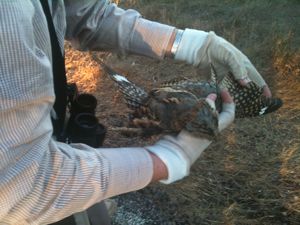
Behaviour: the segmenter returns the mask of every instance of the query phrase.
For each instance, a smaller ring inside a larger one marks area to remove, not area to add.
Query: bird
[[[175,79],[162,84],[160,85],[163,87],[171,87],[175,89],[181,89],[186,90],[194,94],[199,97],[203,98],[209,94],[214,92],[218,94],[217,95],[216,105],[219,112],[222,110],[222,102],[220,96],[220,91],[221,87],[227,89],[234,100],[236,107],[235,118],[246,118],[260,116],[273,112],[279,109],[283,104],[282,100],[280,98],[268,97],[264,97],[262,88],[258,87],[255,83],[251,81],[245,86],[240,85],[238,81],[234,77],[232,73],[230,72],[219,81],[218,76],[215,69],[211,63],[211,81],[196,80],[183,77],[184,78],[175,78]]]
[[[282,100],[278,98],[267,98],[262,95],[262,90],[253,82],[248,83],[245,87],[241,86],[234,78],[232,74],[226,75],[221,81],[217,82],[217,75],[213,67],[211,69],[211,77],[210,81],[201,80],[182,77],[163,83],[148,91],[134,83],[105,64],[100,61],[102,67],[112,80],[117,84],[118,90],[122,93],[128,107],[131,111],[130,119],[132,126],[144,128],[145,132],[150,134],[163,132],[168,133],[178,133],[183,129],[187,130],[193,135],[197,137],[203,137],[211,139],[215,138],[219,134],[218,127],[218,115],[222,110],[222,102],[220,94],[220,87],[226,88],[234,99],[236,106],[235,118],[240,118],[260,116],[276,111],[282,106]],[[215,109],[205,99],[210,93],[215,93],[217,96]]]

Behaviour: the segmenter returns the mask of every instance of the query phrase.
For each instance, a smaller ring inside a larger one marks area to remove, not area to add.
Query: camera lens
[[[71,142],[76,143],[83,143],[96,148],[102,146],[106,133],[106,129],[103,125],[98,122],[98,120],[93,114],[89,113],[79,113],[75,118],[69,128],[69,130]]]
[[[83,93],[83,94],[78,95],[75,99],[72,104],[71,111],[71,115],[72,113],[74,117],[75,116],[79,113],[90,113],[94,115],[97,104],[97,99],[92,95],[87,93]]]

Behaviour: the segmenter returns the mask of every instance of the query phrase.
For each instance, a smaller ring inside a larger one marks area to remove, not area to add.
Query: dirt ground
[[[287,35],[272,39],[272,47],[268,46],[262,51],[260,56],[254,52],[255,45],[250,49],[247,37],[241,37],[242,42],[236,41],[239,46],[250,55],[270,85],[273,94],[283,99],[285,105],[275,113],[258,118],[236,120],[232,126],[213,144],[208,148],[194,166],[189,177],[172,185],[166,186],[157,184],[138,192],[126,203],[126,194],[117,201],[123,206],[133,201],[141,208],[141,216],[148,217],[146,210],[150,208],[146,204],[150,204],[158,210],[164,218],[163,223],[156,214],[149,222],[125,222],[122,224],[237,224],[246,225],[271,224],[277,225],[300,224],[300,84],[300,56],[299,48],[292,50],[288,47],[293,42],[299,43],[299,39]],[[112,131],[112,128],[126,126],[128,119],[128,110],[120,94],[114,84],[91,57],[90,52],[82,53],[70,48],[70,44],[66,42],[66,63],[69,82],[76,82],[82,92],[92,93],[98,98],[97,116],[100,122],[108,128],[104,147],[133,146],[141,146],[153,143],[160,137],[125,136],[119,132]],[[120,57],[116,54],[108,53],[96,53],[102,58],[104,62],[136,83],[147,89],[151,88],[164,81],[180,76],[197,77],[201,76],[205,79],[203,72],[187,65],[169,60],[159,61],[136,56]],[[145,14],[153,15],[153,11],[160,12],[161,20],[173,22],[174,18],[166,13],[162,8],[168,11],[169,7],[173,7],[172,3],[164,0],[161,5],[144,7]],[[185,16],[182,21],[177,23],[182,25],[192,20],[188,15],[182,12]],[[220,7],[211,11],[222,13],[224,9]],[[234,23],[245,23],[242,19],[234,22],[232,26],[241,26]],[[241,11],[247,11],[242,3],[233,7],[241,6]],[[293,12],[293,5],[287,4],[287,8]],[[126,210],[136,213],[134,208],[127,207]],[[232,33],[237,32],[235,27],[230,27]],[[224,27],[218,24],[215,29]],[[228,37],[231,41],[238,40],[233,38]],[[195,4],[202,4],[195,1],[191,1]],[[215,6],[215,0],[210,7]],[[235,3],[240,1],[225,1]],[[259,22],[253,18],[255,24]],[[140,201],[146,202],[144,206]],[[181,6],[182,0],[177,5]],[[221,33],[225,31],[220,29]],[[299,4],[295,3],[298,8]]]

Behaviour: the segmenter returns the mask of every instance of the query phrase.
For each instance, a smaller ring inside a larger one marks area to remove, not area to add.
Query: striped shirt
[[[28,224],[48,224],[85,209],[94,204],[106,198],[145,187],[151,181],[153,170],[151,158],[143,148],[106,148],[96,149],[80,144],[69,145],[57,142],[52,137],[52,128],[50,113],[55,99],[52,76],[52,65],[50,41],[47,23],[40,4],[39,0],[0,0],[0,7],[0,224],[15,224],[19,225]],[[83,50],[114,50],[123,53],[130,53],[141,54],[162,59],[168,41],[174,28],[142,19],[135,10],[123,10],[105,0],[49,0],[53,20],[62,51],[65,38],[71,41],[76,48]]]

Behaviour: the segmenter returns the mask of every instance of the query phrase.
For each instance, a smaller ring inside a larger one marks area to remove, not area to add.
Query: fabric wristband
[[[183,33],[182,37],[174,58],[177,60],[185,61],[190,64],[195,64],[195,59],[199,50],[202,46],[207,37],[208,33],[203,31],[196,30],[190,29],[185,29]]]

